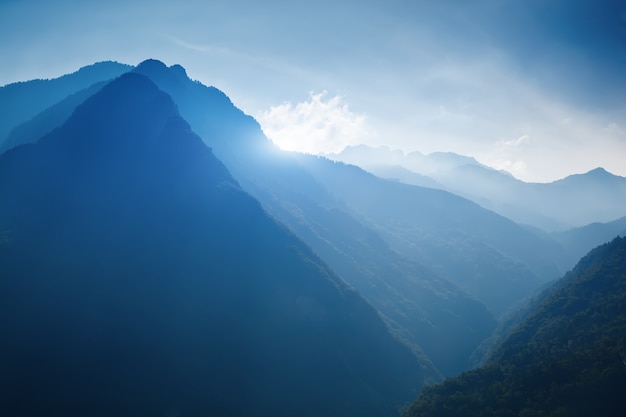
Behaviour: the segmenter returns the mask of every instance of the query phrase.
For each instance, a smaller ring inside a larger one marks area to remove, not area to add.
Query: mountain
[[[423,361],[433,360],[441,373],[451,375],[467,368],[469,357],[479,343],[490,334],[495,325],[494,319],[484,306],[450,283],[435,276],[425,268],[399,256],[374,232],[346,213],[338,202],[302,168],[291,154],[278,151],[263,135],[257,122],[236,108],[224,93],[212,87],[207,87],[188,78],[184,69],[177,65],[167,67],[157,60],[146,60],[133,70],[149,77],[176,100],[178,107],[219,157],[224,160],[246,190],[262,201],[265,209],[282,222],[308,244],[336,271],[381,311],[388,325],[403,338],[414,344],[415,351],[419,352],[422,345],[427,354],[420,354]],[[38,136],[29,133],[52,129],[53,125],[62,123],[75,101],[82,90],[46,110],[13,132],[24,132],[22,143],[34,142]]]
[[[513,307],[546,281],[558,276],[562,270],[560,249],[550,239],[519,226],[466,200],[447,193],[385,181],[378,183],[363,172],[352,176],[353,169],[342,164],[330,164],[328,160],[279,151],[263,134],[257,122],[237,108],[223,92],[190,80],[182,67],[175,65],[168,67],[156,60],[146,60],[132,71],[148,77],[173,98],[183,116],[239,182],[242,188],[260,201],[266,211],[289,228],[382,313],[389,326],[427,356],[443,375],[452,375],[470,367],[470,355],[495,327],[494,317]],[[452,163],[472,160],[442,153],[438,159]],[[355,206],[362,197],[370,206],[360,211]],[[377,194],[361,196],[355,190],[366,194],[370,186]],[[400,221],[395,224],[389,222],[401,215]],[[379,207],[387,200],[389,207]],[[333,178],[341,180],[334,185]]]
[[[63,99],[37,114],[30,119],[14,127],[6,137],[4,141],[0,143],[0,153],[19,145],[29,143],[33,143],[43,136],[51,131],[61,123],[69,118],[76,107],[78,107],[81,103],[101,89],[108,81],[101,81],[93,84],[79,91],[69,95]]]
[[[279,151],[264,135],[256,121],[234,106],[225,94],[218,90],[190,80],[180,65],[168,67],[156,60],[146,60],[134,70],[149,77],[175,100],[182,114],[239,181],[243,189],[259,200],[270,214],[286,225],[349,283],[354,287],[384,315],[390,326],[428,356],[440,372],[447,376],[467,368],[469,356],[480,342],[487,337],[495,326],[493,315],[478,301],[450,282],[437,276],[426,268],[399,255],[380,236],[349,213],[346,205],[334,196],[303,165],[298,154]]]
[[[206,141],[224,162],[246,190],[256,196],[272,214],[280,212],[275,202],[291,198],[296,208],[302,204],[297,199],[310,199],[323,207],[330,207],[353,214],[353,204],[346,202],[344,196],[356,190],[369,190],[369,184],[357,184],[353,187],[345,182],[335,184],[332,179],[345,177],[343,167],[337,164],[329,164],[325,158],[309,158],[277,151],[263,135],[257,123],[232,105],[222,93],[198,83],[185,82],[182,71],[178,68],[174,71],[168,70],[161,62],[149,60],[139,65],[136,70],[149,76],[162,88],[170,94],[179,105],[182,113],[203,138],[217,136],[209,134],[216,129],[226,132],[234,131],[228,127],[234,125],[239,129],[236,134],[226,135],[218,140]],[[519,241],[516,235],[505,236],[503,231],[499,238],[489,242],[490,246],[497,248],[493,256],[497,257],[502,248],[507,255],[512,255],[516,269],[531,271],[520,280],[539,282],[546,277],[557,278],[559,269],[553,265],[548,254],[559,249],[554,247],[514,224],[475,205],[469,204],[473,213],[481,213],[488,223],[493,222],[495,229],[505,225],[521,235]],[[442,193],[430,192],[417,187],[405,188],[419,200],[421,205],[430,209],[410,214],[422,225],[429,227],[435,223],[448,230],[452,230],[459,225],[472,229],[472,233],[484,236],[490,234],[481,225],[470,223],[464,224],[458,221],[458,214],[465,211],[469,202],[445,193],[447,200],[439,200]],[[381,188],[389,187],[394,190],[400,185],[381,181]],[[439,203],[449,206],[449,210],[438,210]],[[520,266],[518,262],[529,262],[532,267]],[[372,200],[380,200],[378,195],[372,193]],[[518,251],[526,254],[515,253],[511,247],[516,247]],[[236,154],[231,149],[240,149]],[[399,201],[397,206],[402,207],[403,203]],[[534,257],[543,258],[530,261]],[[503,263],[511,263],[506,258]],[[441,155],[444,159],[450,155]],[[414,252],[405,248],[405,252]],[[370,208],[367,203],[362,206]],[[365,226],[372,226],[371,222]]]
[[[624,390],[626,386],[626,238],[618,238],[593,250],[579,262],[575,268],[542,295],[543,300],[508,336],[483,367],[447,380],[442,384],[425,389],[405,415],[409,417],[485,415],[489,416],[586,416],[591,415],[622,416],[626,407],[626,397]]]
[[[572,259],[572,263],[579,259],[593,248],[602,244],[610,241],[618,236],[626,237],[626,216],[611,222],[603,223],[597,222],[581,227],[558,232],[552,234],[553,238],[559,242],[566,250],[568,254]]]
[[[0,120],[0,147],[13,128],[29,120],[36,115],[68,96],[76,93],[96,83],[112,79],[128,71],[131,67],[127,65],[109,61],[98,63],[84,67],[73,73],[49,80],[34,80],[10,84],[0,87],[0,112],[3,116]]]
[[[530,294],[542,284],[559,274],[561,251],[557,244],[548,239],[536,234],[501,216],[487,210],[470,201],[445,191],[415,186],[384,180],[364,171],[358,167],[311,156],[302,156],[302,162],[317,180],[321,183],[338,199],[344,202],[355,215],[378,231],[394,250],[407,257],[432,268],[435,272],[457,284],[488,306],[496,314],[502,313]]]
[[[374,148],[360,146],[347,148],[337,155],[328,155],[332,159],[357,165],[384,178],[393,178],[411,184],[443,189],[464,197],[519,223],[531,225],[549,232],[561,231],[596,222],[609,222],[626,215],[626,178],[612,175],[600,167],[585,174],[578,174],[550,183],[526,183],[516,179],[508,173],[490,168],[469,157],[448,153],[436,153],[424,155],[415,152],[407,154],[382,147]],[[399,166],[419,176],[399,176],[392,174]]]
[[[0,319],[0,415],[128,416],[149,415],[184,416],[395,415],[402,404],[414,396],[424,380],[438,377],[427,363],[419,363],[414,353],[391,335],[378,313],[288,230],[270,217],[255,199],[243,191],[228,171],[180,116],[172,99],[145,76],[130,72],[109,83],[79,106],[68,120],[35,143],[18,146],[0,155]]]

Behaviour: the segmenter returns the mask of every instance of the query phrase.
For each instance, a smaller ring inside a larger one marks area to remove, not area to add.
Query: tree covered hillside
[[[626,411],[626,238],[618,238],[595,249],[580,261],[577,266],[552,288],[546,298],[523,323],[514,329],[483,367],[446,380],[440,385],[426,388],[407,412],[405,417],[480,416],[506,417],[511,416],[623,416]]]

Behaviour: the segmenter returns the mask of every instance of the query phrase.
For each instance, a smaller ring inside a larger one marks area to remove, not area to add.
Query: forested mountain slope
[[[573,270],[546,292],[545,298],[523,322],[512,331],[483,367],[446,380],[442,384],[425,389],[411,407],[406,416],[522,416],[622,416],[626,407],[626,238],[618,238],[595,249],[582,259]]]

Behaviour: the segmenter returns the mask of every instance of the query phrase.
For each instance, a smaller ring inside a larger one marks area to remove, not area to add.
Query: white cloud
[[[320,93],[310,93],[308,100],[295,104],[288,102],[275,106],[256,115],[257,119],[266,135],[280,148],[286,150],[317,154],[322,153],[339,152],[346,146],[367,142],[367,138],[372,136],[367,126],[365,115],[352,112],[342,96],[328,97],[328,93],[325,91]]]
[[[516,139],[499,141],[498,144],[502,147],[518,147],[524,144],[529,142],[530,138],[528,135],[525,134]]]

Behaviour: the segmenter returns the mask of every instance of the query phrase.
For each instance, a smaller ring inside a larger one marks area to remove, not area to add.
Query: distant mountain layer
[[[593,248],[611,240],[617,236],[626,237],[626,217],[621,218],[608,223],[593,223],[582,227],[570,229],[565,231],[554,233],[552,235],[554,239],[561,243],[570,257],[570,262],[574,263],[578,260]]]
[[[420,363],[412,351],[393,337],[375,310],[333,272],[296,237],[270,217],[256,200],[241,190],[228,171],[181,118],[173,101],[144,76],[130,73],[120,77],[80,104],[67,121],[35,143],[16,147],[0,155],[0,334],[0,415],[15,416],[52,415],[75,416],[229,416],[260,415],[391,416],[416,393],[424,381],[438,376],[427,362]]]
[[[626,238],[617,238],[592,251],[578,263],[576,267],[543,295],[543,300],[520,325],[515,328],[493,354],[489,362],[483,367],[446,380],[443,384],[425,389],[405,416],[457,416],[478,415],[503,417],[512,416],[623,416],[626,404]]]
[[[114,62],[101,62],[82,68],[74,73],[50,80],[35,80],[10,84],[0,87],[0,113],[2,117],[0,121],[0,153],[3,143],[13,128],[28,120],[68,96],[76,93],[96,83],[112,79],[130,70],[131,66]]]
[[[407,183],[444,189],[468,198],[517,222],[534,226],[547,231],[559,231],[596,222],[609,222],[626,215],[626,178],[615,176],[599,168],[584,174],[573,175],[561,180],[545,184],[525,183],[502,171],[498,171],[481,164],[472,158],[448,153],[438,153],[423,155],[415,152],[406,155],[398,151],[392,151],[387,148],[371,148],[363,145],[347,148],[339,154],[328,157],[357,165],[385,178],[393,178]],[[398,171],[399,166],[409,171],[412,175]]]
[[[389,243],[392,248],[408,258],[429,266],[436,272],[460,286],[489,307],[493,312],[500,314],[534,291],[543,283],[559,275],[562,253],[558,245],[549,239],[531,232],[509,220],[483,208],[468,200],[444,191],[408,185],[378,178],[356,167],[330,161],[322,158],[302,156],[303,163],[316,179],[321,183],[354,214],[381,234]]]

